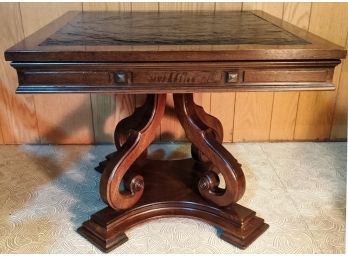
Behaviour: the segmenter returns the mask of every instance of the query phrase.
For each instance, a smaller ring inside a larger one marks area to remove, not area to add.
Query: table
[[[177,216],[200,219],[220,228],[219,236],[224,240],[244,249],[267,229],[268,225],[253,211],[238,204],[246,188],[246,182],[240,163],[222,146],[223,132],[221,123],[193,101],[193,93],[200,92],[316,90],[335,90],[332,80],[334,69],[346,55],[346,50],[338,46],[262,12],[257,11],[245,12],[218,11],[214,12],[183,12],[69,12],[20,42],[5,52],[5,57],[17,71],[19,83],[16,93],[105,93],[148,94],[144,105],[135,109],[134,113],[117,124],[114,136],[116,151],[108,155],[96,168],[101,173],[100,196],[109,206],[94,214],[77,231],[105,252],[109,251],[127,241],[126,230],[140,223],[157,218]],[[154,139],[156,130],[164,114],[167,93],[173,93],[175,111],[191,145],[192,158],[181,160],[147,160],[147,149]],[[221,176],[225,182],[225,187],[220,184]]]

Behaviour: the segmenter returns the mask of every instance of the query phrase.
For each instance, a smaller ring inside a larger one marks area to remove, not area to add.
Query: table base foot
[[[183,160],[167,161],[159,160],[147,160],[141,169],[141,174],[144,178],[145,188],[142,198],[134,207],[123,211],[116,211],[108,207],[92,215],[88,221],[84,222],[78,231],[85,237],[103,251],[109,252],[128,240],[124,232],[134,226],[150,220],[167,217],[182,217],[199,219],[215,226],[218,228],[220,238],[242,249],[244,249],[265,231],[268,227],[261,218],[257,217],[255,212],[247,208],[235,203],[225,207],[219,207],[203,199],[197,189],[197,184],[204,165],[200,162],[190,159]]]
[[[77,231],[78,233],[87,239],[96,246],[102,251],[105,252],[109,252],[126,242],[128,241],[128,237],[123,233],[122,233],[108,237],[102,234],[98,234],[97,224],[93,224],[93,222],[85,222]]]

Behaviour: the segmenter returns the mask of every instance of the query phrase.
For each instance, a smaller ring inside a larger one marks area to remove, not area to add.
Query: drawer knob
[[[230,83],[234,83],[238,82],[238,80],[239,74],[235,72],[228,72],[227,75],[227,82]]]
[[[118,83],[125,83],[126,81],[126,73],[124,72],[116,72],[114,75],[115,78],[115,82]]]

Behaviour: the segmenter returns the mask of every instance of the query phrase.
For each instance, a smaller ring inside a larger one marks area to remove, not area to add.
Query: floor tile
[[[270,228],[249,247],[243,251],[218,238],[216,228],[201,221],[183,218],[166,218],[153,221],[131,228],[127,233],[130,240],[111,253],[295,253],[344,253],[346,200],[346,158],[347,144],[343,142],[327,143],[249,143],[225,144],[225,146],[240,162],[245,173],[247,185],[245,194],[239,203],[253,210],[269,224]],[[112,145],[81,146],[31,145],[13,146],[0,145],[0,203],[2,207],[0,213],[0,253],[100,253],[100,251],[77,233],[76,229],[94,212],[106,206],[99,197],[99,186],[100,174],[94,171],[94,167],[116,148]],[[188,158],[190,154],[190,144],[155,144],[149,148],[149,158],[160,159],[175,159]]]

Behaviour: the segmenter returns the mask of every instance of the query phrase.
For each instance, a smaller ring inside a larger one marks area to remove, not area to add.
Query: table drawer
[[[247,63],[243,62],[235,63],[154,63],[134,64],[130,63],[122,64],[105,63],[101,64],[96,63],[72,64],[68,63],[60,64],[37,64],[33,65],[28,63],[14,64],[18,71],[20,86],[18,92],[53,92],[57,91],[68,92],[115,92],[126,93],[130,92],[139,93],[166,92],[170,93],[181,92],[200,92],[247,91],[263,91],[316,90],[327,90],[334,89],[332,82],[333,72],[337,61],[328,61],[324,63],[301,62],[297,63]]]
[[[252,83],[264,83],[287,82],[291,83],[295,82],[326,82],[331,80],[332,76],[332,70],[328,69],[289,70],[279,69],[281,70],[259,70],[237,69],[231,69],[229,70],[197,71],[198,70],[182,71],[170,71],[166,70],[160,71],[136,70],[132,71],[120,71],[115,73],[124,74],[123,76],[127,77],[127,83],[134,84],[164,85],[168,84],[189,85],[199,85],[203,86],[220,85],[233,86],[233,84],[241,84],[249,85]]]
[[[307,70],[249,70],[245,71],[243,81],[246,82],[324,82],[330,80],[332,75],[329,69],[309,69]]]
[[[43,85],[49,85],[53,84],[62,85],[66,84],[67,85],[83,84],[104,85],[110,85],[114,84],[113,82],[112,73],[108,72],[92,71],[24,71],[19,77],[19,83]]]

